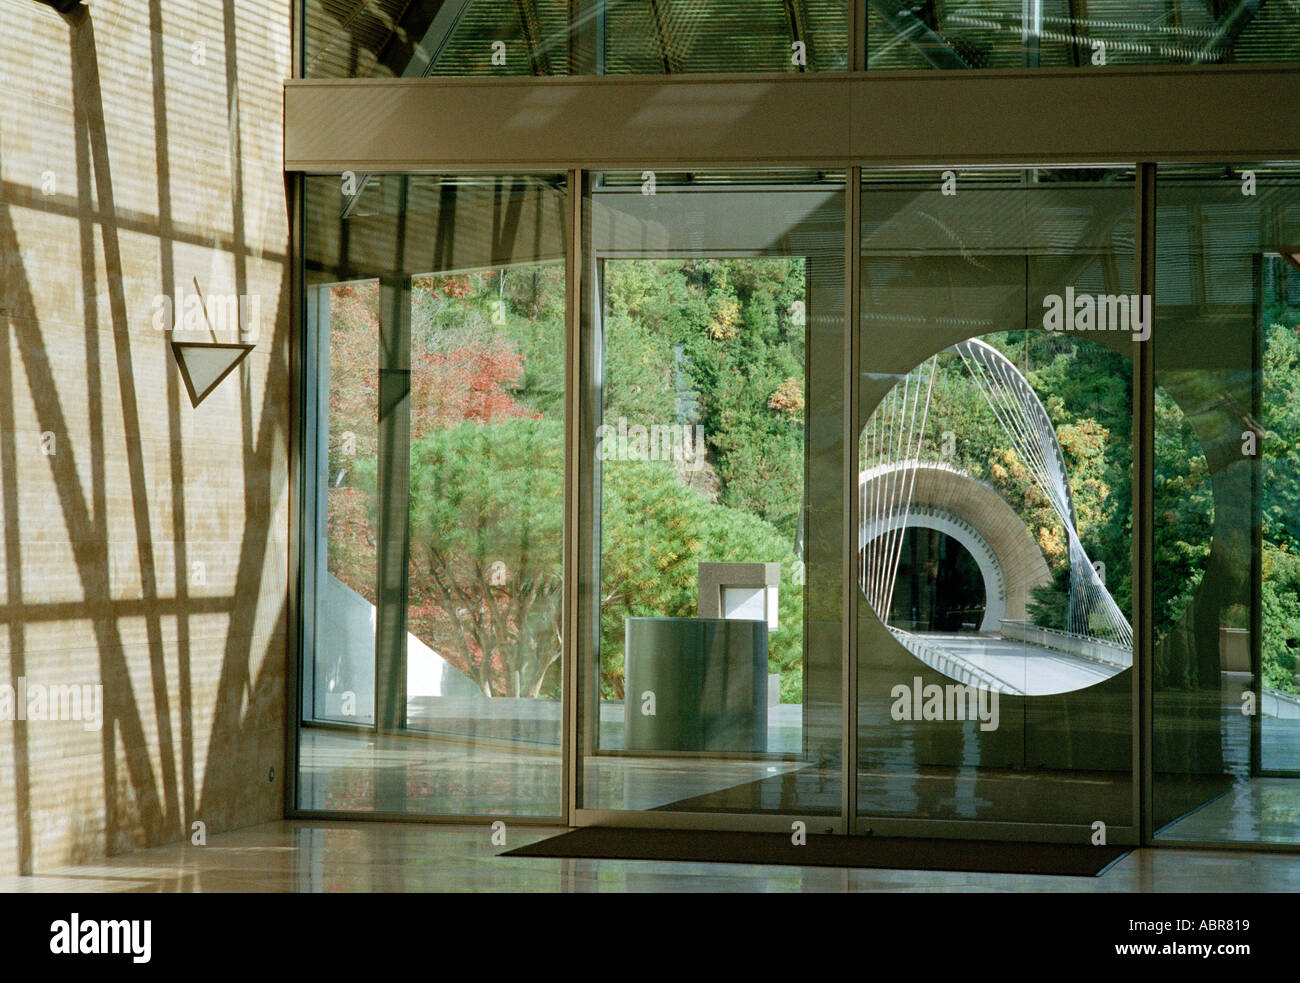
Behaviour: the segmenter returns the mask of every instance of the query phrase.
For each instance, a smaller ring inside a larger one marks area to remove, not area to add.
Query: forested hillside
[[[781,562],[781,628],[771,637],[771,671],[780,673],[782,701],[801,699],[802,589],[799,518],[804,496],[804,266],[798,259],[610,260],[604,267],[602,419],[702,429],[707,454],[701,466],[682,460],[606,460],[602,465],[601,669],[604,696],[623,696],[623,622],[627,616],[696,614],[696,566],[702,559]],[[409,629],[491,695],[558,695],[563,504],[564,284],[562,268],[552,265],[417,280],[412,311]],[[1124,356],[1074,335],[1019,331],[987,336],[1029,378],[1053,422],[1069,471],[1080,533],[1090,557],[1105,564],[1107,586],[1122,610],[1131,609],[1132,400],[1130,363]],[[330,321],[329,571],[374,602],[378,385],[378,285],[362,283],[333,290]],[[1265,310],[1262,407],[1265,666],[1266,684],[1292,692],[1300,638],[1300,346],[1295,311],[1277,303]],[[955,355],[939,358],[923,457],[946,461],[996,488],[1023,518],[1054,575],[1054,583],[1036,593],[1033,619],[1060,628],[1069,569],[1064,529]],[[1213,509],[1206,456],[1173,397],[1157,392],[1155,592],[1157,637],[1175,625],[1200,581],[1210,550]]]

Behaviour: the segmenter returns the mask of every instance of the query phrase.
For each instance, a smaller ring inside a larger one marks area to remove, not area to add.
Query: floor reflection
[[[506,825],[507,845],[493,845],[490,825],[454,826],[431,824],[283,821],[210,836],[204,848],[183,843],[127,854],[89,864],[52,869],[32,877],[0,877],[0,892],[66,892],[413,892],[856,892],[860,891],[1061,892],[1114,893],[1155,892],[1300,891],[1300,855],[1148,848],[1131,852],[1098,878],[784,866],[774,865],[502,857],[500,853],[558,833],[560,829]]]

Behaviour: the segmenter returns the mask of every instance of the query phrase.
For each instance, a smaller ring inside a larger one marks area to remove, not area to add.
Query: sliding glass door
[[[1156,303],[1156,483],[1172,489],[1155,523],[1152,785],[1155,839],[1168,842],[1300,844],[1300,487],[1300,169],[1263,164],[1228,167],[1161,167],[1157,184]]]
[[[564,177],[555,175],[437,177],[349,175],[307,181],[307,198],[318,211],[308,230],[310,428],[315,434],[306,513],[311,516],[306,589],[312,605],[299,758],[300,807],[308,810],[430,815],[562,816],[562,655],[566,310]]]
[[[1132,555],[1132,351],[1150,332],[1150,310],[1134,294],[1134,191],[1132,170],[864,172],[862,188],[857,516],[857,819],[860,831],[1134,843]]]
[[[814,817],[822,828],[838,828],[840,815],[844,324],[844,187],[842,175],[812,172],[719,174],[634,172],[595,173],[586,201],[589,238],[584,263],[581,491],[578,779],[575,790],[578,821],[611,822],[634,812],[673,823],[729,825],[737,816]]]

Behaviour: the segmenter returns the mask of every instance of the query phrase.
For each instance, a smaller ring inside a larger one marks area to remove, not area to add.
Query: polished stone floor
[[[333,812],[559,817],[562,761],[558,748],[497,742],[456,742],[430,736],[415,738],[304,729],[301,743],[300,800],[305,809]],[[1129,774],[926,768],[916,766],[907,747],[899,747],[891,757],[863,763],[859,774],[858,803],[860,815],[1076,824],[1086,828],[1097,818],[1120,825],[1131,812]],[[587,809],[839,815],[839,766],[769,758],[696,759],[614,755],[588,757],[583,764],[583,804]],[[1184,841],[1300,844],[1300,779],[1246,779],[1245,744],[1225,733],[1225,759],[1229,772],[1222,783],[1195,787],[1169,777],[1157,782],[1156,793],[1165,814],[1187,816],[1161,832],[1164,838]],[[1235,774],[1238,783],[1223,794]]]
[[[281,821],[209,837],[207,846],[175,845],[126,854],[94,863],[48,871],[37,876],[0,878],[2,892],[840,892],[861,891],[998,892],[1300,892],[1300,855],[1160,849],[1135,850],[1098,878],[790,867],[758,865],[501,857],[500,853],[559,831],[534,827],[506,826],[507,846],[494,846],[488,824],[471,827],[405,824]]]
[[[1300,781],[1294,779],[1254,778],[1235,784],[1230,790],[1178,821],[1158,832],[1157,839],[1176,841],[1219,841],[1294,844],[1300,839]],[[1156,795],[1160,794],[1162,787],[1157,784]]]

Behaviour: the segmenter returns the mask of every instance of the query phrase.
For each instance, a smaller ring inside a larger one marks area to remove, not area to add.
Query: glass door
[[[1132,350],[1150,334],[1150,305],[1134,294],[1134,185],[1129,170],[1036,170],[865,173],[862,186],[858,459],[857,828],[861,832],[1134,842],[1132,556]]]
[[[842,175],[811,172],[719,174],[635,172],[594,174],[587,202],[584,317],[582,486],[577,822],[643,821],[669,825],[733,825],[737,816],[759,816],[787,830],[790,816],[809,818],[810,832],[841,827],[844,303],[844,187]]]
[[[1289,164],[1222,166],[1161,166],[1157,186],[1156,301],[1159,324],[1155,347],[1157,484],[1177,489],[1157,522],[1153,598],[1157,616],[1153,672],[1152,819],[1157,843],[1300,845],[1300,489],[1300,168]],[[1180,481],[1176,478],[1190,455],[1198,468]]]
[[[566,351],[566,196],[564,175],[348,175],[308,178],[305,189],[313,217],[305,229],[308,284],[308,432],[314,434],[305,507],[306,629],[303,715],[299,741],[299,806],[308,811],[463,817],[500,816],[555,819],[563,815],[562,695]]]

